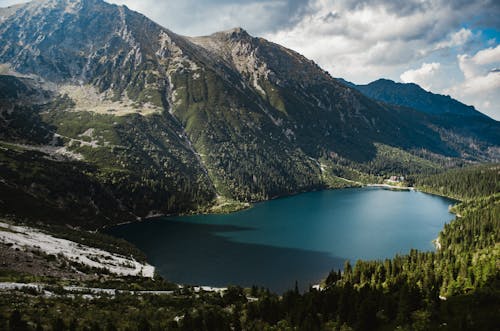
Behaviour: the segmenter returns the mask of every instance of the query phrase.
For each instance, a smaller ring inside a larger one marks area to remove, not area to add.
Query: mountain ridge
[[[430,114],[439,114],[448,113],[457,115],[474,116],[488,116],[476,110],[473,106],[466,105],[452,98],[448,95],[444,95],[431,92],[425,90],[417,84],[413,83],[399,83],[389,79],[381,78],[367,84],[357,85],[342,79],[340,80],[350,86],[357,89],[367,96],[377,100],[400,106],[406,106]]]

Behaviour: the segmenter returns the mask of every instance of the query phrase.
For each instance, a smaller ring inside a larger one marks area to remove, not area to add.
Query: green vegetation
[[[347,90],[313,64],[297,54],[267,41],[246,36],[244,41],[223,38],[224,47],[248,42],[249,49],[259,46],[258,63],[266,66],[278,76],[260,77],[258,83],[262,90],[254,86],[253,73],[236,69],[198,54],[198,48],[177,36],[170,36],[178,48],[185,50],[186,58],[158,59],[158,45],[149,44],[150,35],[158,34],[160,27],[128,12],[127,18],[136,39],[144,42],[141,63],[125,63],[102,62],[86,83],[116,101],[132,101],[139,111],[148,102],[163,110],[148,115],[130,114],[123,116],[75,110],[79,101],[44,89],[30,81],[8,76],[0,76],[0,85],[8,87],[0,98],[0,143],[7,148],[0,150],[0,169],[6,171],[0,186],[1,194],[7,196],[0,206],[0,214],[14,214],[23,200],[22,217],[69,223],[92,229],[111,224],[159,214],[174,214],[198,212],[229,212],[245,208],[249,203],[317,189],[350,187],[370,183],[380,183],[390,175],[435,174],[448,167],[466,163],[459,155],[465,155],[474,160],[474,150],[454,135],[450,128],[433,130],[424,116],[378,104],[351,90]],[[119,18],[113,10],[100,8],[110,14],[105,26]],[[118,43],[111,53],[119,52],[129,46]],[[231,202],[219,203],[218,195]],[[477,142],[480,149],[487,150],[487,145]]]
[[[113,297],[106,295],[101,295],[94,298],[85,298],[81,295],[76,294],[74,298],[46,298],[37,294],[5,294],[0,296],[0,302],[2,310],[6,310],[7,315],[0,318],[0,329],[5,330],[136,330],[144,331],[149,330],[230,330],[231,322],[239,317],[230,311],[237,305],[241,306],[242,299],[241,294],[237,292],[234,296],[229,295],[222,297],[218,294],[204,293],[196,294],[187,288],[172,295],[143,295],[119,294]],[[176,318],[182,322],[176,322]]]
[[[440,195],[456,198],[460,200],[488,196],[500,192],[500,165],[494,164],[490,165],[486,164],[477,166],[460,169],[456,169],[430,176],[416,176],[413,180],[416,187],[424,191]]]
[[[199,77],[194,78],[192,73],[185,71],[175,72],[172,79],[174,85],[183,87],[175,90],[175,115],[186,129],[187,134],[195,149],[199,152],[217,191],[221,195],[239,201],[257,201],[307,190],[324,187],[320,177],[320,170],[316,163],[287,139],[279,126],[272,122],[270,117],[279,118],[279,110],[269,109],[269,115],[263,113],[261,108],[254,102],[253,97],[231,89],[230,83],[220,78],[214,70],[198,71]]]
[[[4,142],[0,151],[0,167],[4,181],[0,183],[3,203],[0,208],[3,214],[15,214],[21,217],[58,222],[62,220],[72,224],[94,229],[102,225],[136,219],[138,215],[144,217],[151,213],[177,213],[205,208],[211,204],[215,196],[212,185],[202,166],[193,154],[188,143],[178,133],[180,129],[160,115],[144,117],[139,115],[120,117],[84,112],[71,112],[63,110],[52,109],[42,117],[59,134],[66,145],[65,149],[74,155],[81,155],[85,161],[71,161],[54,152],[63,146],[44,146],[22,147]],[[37,148],[49,154],[32,150]],[[33,141],[33,145],[44,141]]]
[[[250,203],[241,202],[226,198],[220,196],[216,199],[216,203],[208,209],[202,209],[196,212],[206,213],[225,214],[234,212],[246,209],[251,207]]]
[[[475,173],[484,175],[470,187],[476,196],[455,206],[454,211],[460,215],[442,230],[436,243],[436,252],[420,252],[415,250],[383,261],[357,261],[353,266],[347,261],[342,271],[332,271],[325,280],[321,290],[312,289],[302,294],[295,288],[280,296],[255,287],[246,290],[232,286],[222,295],[218,293],[196,292],[189,288],[177,289],[171,294],[154,295],[122,293],[112,296],[102,294],[88,299],[60,287],[68,284],[55,281],[53,290],[60,296],[45,297],[37,291],[29,290],[3,293],[0,297],[0,329],[13,330],[20,325],[26,330],[74,329],[79,330],[325,330],[493,330],[498,326],[500,305],[500,275],[498,265],[500,258],[500,193],[490,194],[488,186],[482,187],[481,181],[494,182],[498,173],[498,165],[484,165],[418,178],[431,186],[441,187],[440,178],[468,178]],[[175,288],[159,278],[154,281],[127,278],[89,281],[77,284],[83,286],[132,290],[169,290]],[[472,196],[451,181],[447,191],[457,196]],[[1,279],[15,280],[19,276],[4,273]]]

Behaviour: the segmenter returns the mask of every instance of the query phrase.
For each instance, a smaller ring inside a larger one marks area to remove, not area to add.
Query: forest
[[[500,249],[500,186],[498,165],[482,165],[415,178],[415,186],[428,191],[458,198],[462,201],[452,208],[457,218],[445,226],[436,240],[436,250],[432,252],[411,251],[407,254],[380,261],[346,261],[343,270],[331,270],[320,288],[300,293],[297,287],[279,295],[262,288],[253,287],[249,289],[230,287],[225,293],[197,291],[188,287],[176,290],[170,295],[142,295],[124,292],[114,295],[87,295],[70,293],[61,288],[55,296],[46,296],[41,292],[24,290],[0,295],[0,329],[7,330],[251,330],[496,330],[500,324],[500,275],[499,271]],[[146,288],[156,286],[147,283]],[[155,282],[163,282],[160,277]]]

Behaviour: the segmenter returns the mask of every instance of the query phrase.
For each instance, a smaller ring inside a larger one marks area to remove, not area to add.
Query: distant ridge
[[[342,82],[351,87],[355,88],[367,96],[374,99],[395,105],[408,107],[430,114],[448,114],[470,116],[487,116],[478,111],[472,106],[466,105],[448,96],[433,93],[425,90],[418,85],[413,83],[399,83],[386,79],[379,79],[368,84],[364,85],[357,85],[341,79]]]

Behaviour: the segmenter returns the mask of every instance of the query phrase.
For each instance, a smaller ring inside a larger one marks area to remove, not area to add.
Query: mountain
[[[477,110],[472,106],[468,106],[448,96],[433,93],[426,91],[416,84],[412,83],[397,83],[391,80],[385,79],[380,79],[365,85],[357,85],[342,79],[338,79],[344,84],[354,88],[370,98],[392,105],[411,108],[430,115],[432,123],[456,132],[460,132],[461,135],[473,137],[480,140],[486,140],[492,144],[497,144],[500,140],[500,123],[490,118]]]
[[[385,79],[379,79],[365,85],[350,85],[355,88],[370,98],[391,104],[408,107],[430,114],[448,114],[480,117],[487,116],[477,111],[473,106],[468,106],[448,96],[433,93],[425,90],[418,85],[413,83],[397,83],[391,80]]]
[[[312,61],[293,51],[261,38],[252,37],[245,30],[238,28],[201,37],[180,36],[124,6],[112,5],[100,0],[39,0],[0,10],[0,85],[5,87],[0,94],[0,208],[5,213],[20,213],[29,218],[35,209],[39,217],[54,219],[89,227],[95,227],[150,215],[211,210],[214,205],[223,206],[349,183],[337,177],[359,180],[396,173],[431,172],[448,165],[499,159],[500,149],[494,135],[464,129],[453,122],[415,109],[378,102],[333,78]],[[486,118],[492,127],[499,124]],[[22,204],[37,208],[21,208]]]

